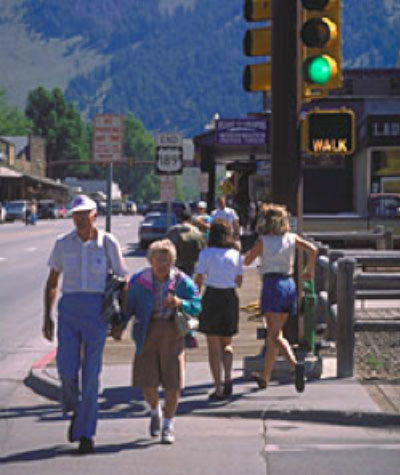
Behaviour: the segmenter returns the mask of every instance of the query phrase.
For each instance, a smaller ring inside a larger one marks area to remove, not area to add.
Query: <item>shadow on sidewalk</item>
[[[71,446],[67,447],[63,445],[56,445],[47,448],[28,451],[12,454],[5,457],[0,457],[0,464],[32,461],[47,460],[62,457],[83,457],[77,453],[76,447],[72,448]],[[116,454],[124,451],[139,450],[146,449],[161,443],[159,440],[145,439],[139,439],[126,443],[96,445],[95,455],[103,455]]]

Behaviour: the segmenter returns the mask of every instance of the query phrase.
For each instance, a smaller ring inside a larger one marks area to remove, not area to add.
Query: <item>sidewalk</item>
[[[240,317],[240,333],[234,340],[235,361],[233,374],[234,392],[231,398],[217,403],[208,401],[207,396],[212,387],[207,360],[207,349],[205,339],[202,335],[197,334],[200,345],[197,349],[187,351],[186,387],[183,392],[177,414],[207,417],[229,417],[273,419],[288,419],[321,422],[332,422],[344,424],[377,426],[400,425],[400,385],[371,380],[366,384],[361,384],[356,378],[344,379],[336,379],[336,357],[323,354],[322,363],[322,374],[320,379],[307,382],[304,393],[298,394],[292,384],[279,384],[273,380],[267,390],[257,390],[255,383],[244,378],[243,365],[243,357],[251,355],[258,355],[263,342],[256,339],[256,329],[262,322],[254,315],[242,309]],[[140,391],[130,386],[131,378],[131,364],[135,350],[127,331],[122,341],[118,342],[111,339],[107,341],[104,357],[100,403],[101,410],[111,409],[125,404],[129,410],[140,417],[146,413],[146,408]],[[50,399],[57,399],[59,386],[54,360],[54,353],[33,366],[26,382],[33,390]],[[242,308],[258,299],[260,282],[255,268],[246,268],[243,288],[239,291]]]

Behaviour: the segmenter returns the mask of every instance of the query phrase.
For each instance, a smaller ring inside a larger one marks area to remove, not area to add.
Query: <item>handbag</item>
[[[126,283],[124,278],[117,275],[110,269],[107,276],[102,305],[102,313],[104,321],[111,326],[118,326],[125,323],[127,319],[126,316],[122,310],[121,305],[122,291]],[[107,240],[105,236],[104,241],[104,246],[107,259],[109,262],[110,260],[107,249]]]
[[[175,314],[174,318],[175,324],[179,337],[185,337],[189,333],[193,331],[198,330],[199,326],[199,322],[198,318],[189,315],[180,308]]]
[[[109,272],[106,283],[102,305],[102,313],[104,321],[111,326],[118,326],[126,322],[126,317],[121,308],[121,300],[122,290],[126,283],[125,279],[120,277],[113,273]]]

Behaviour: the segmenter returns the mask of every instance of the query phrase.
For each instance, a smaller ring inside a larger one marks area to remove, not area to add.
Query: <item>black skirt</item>
[[[208,335],[225,336],[232,336],[238,332],[239,312],[239,300],[235,288],[223,289],[215,288],[211,287],[207,287],[202,299],[202,312],[199,325],[199,331]]]

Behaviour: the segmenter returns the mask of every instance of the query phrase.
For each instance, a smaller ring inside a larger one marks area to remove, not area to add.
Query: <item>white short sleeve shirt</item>
[[[232,229],[233,229],[233,225],[234,221],[240,220],[236,212],[233,208],[226,207],[223,209],[219,208],[213,211],[211,215],[211,220],[213,221],[218,218],[219,218],[223,219],[229,223]]]
[[[235,278],[239,275],[243,275],[243,268],[242,257],[237,249],[217,248],[212,247],[203,250],[200,252],[196,272],[199,274],[206,274],[204,285],[216,288],[236,288]]]
[[[63,274],[62,288],[62,292],[66,294],[78,292],[99,293],[104,293],[106,280],[109,269],[112,269],[114,273],[124,278],[128,273],[119,244],[115,237],[111,234],[98,230],[98,235],[96,240],[82,241],[75,231],[60,237],[56,242],[48,262],[49,267]]]

